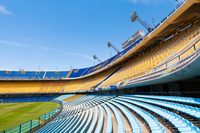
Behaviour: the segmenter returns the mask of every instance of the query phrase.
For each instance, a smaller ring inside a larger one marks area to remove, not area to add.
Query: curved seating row
[[[162,133],[164,130],[163,128],[154,116],[153,116],[147,112],[136,106],[129,103],[124,100],[120,99],[116,99],[115,102],[120,103],[120,104],[125,106],[127,107],[138,114],[140,117],[144,119],[150,129],[151,132],[158,132]]]
[[[151,111],[157,114],[171,122],[175,128],[176,127],[180,132],[200,132],[200,129],[197,127],[193,125],[194,124],[177,114],[167,110],[150,104],[142,103],[144,102],[139,102],[129,97],[120,96],[119,100],[120,99],[124,99],[128,102],[138,106],[142,107]]]
[[[92,123],[91,123],[89,128],[87,132],[90,132],[88,133],[93,132],[94,132],[96,125],[97,125],[98,117],[99,109],[98,111],[97,107],[95,107],[94,112],[94,116],[92,120]]]
[[[187,97],[173,96],[163,96],[149,95],[133,95],[136,97],[148,98],[153,99],[164,100],[176,102],[186,103],[193,104],[200,104],[200,98],[195,98]]]
[[[142,130],[140,129],[142,129],[137,119],[127,108],[120,104],[116,102],[112,101],[110,103],[114,105],[120,109],[124,114],[128,120],[129,123],[132,129],[132,132],[142,132]]]
[[[113,123],[111,113],[109,108],[106,104],[102,104],[102,105],[104,108],[107,114],[107,126],[105,132],[108,133],[112,133],[113,132],[112,121]]]
[[[80,132],[81,133],[92,133],[90,132],[100,133],[104,132],[109,133],[117,132],[120,133],[127,132],[140,133],[145,132],[160,133],[164,133],[172,129],[169,125],[169,122],[178,132],[192,132],[196,133],[200,132],[199,126],[194,124],[196,123],[188,119],[184,118],[178,113],[173,110],[179,111],[180,111],[184,114],[188,114],[188,110],[180,109],[190,106],[184,104],[176,103],[176,101],[168,100],[162,100],[156,97],[145,97],[145,95],[124,95],[120,96],[112,95],[107,96],[95,95],[87,95],[71,102],[63,102],[64,109],[56,118],[37,131],[37,133],[57,132],[62,133]],[[190,110],[193,112],[197,107],[191,106]],[[165,118],[164,124],[159,118]],[[127,125],[131,130],[126,129]],[[166,108],[170,108],[171,110],[167,110]],[[145,123],[144,125],[141,123]]]
[[[200,108],[187,105],[176,103],[169,102],[165,101],[157,100],[148,99],[140,98],[136,98],[132,97],[131,99],[137,100],[143,102],[150,103],[152,104],[161,106],[176,110],[178,110],[179,111],[187,114],[197,118],[200,118]]]
[[[117,124],[117,132],[124,133],[125,133],[125,126],[121,115],[120,114],[120,113],[116,107],[115,107],[111,104],[110,103],[106,103],[111,109],[113,112],[116,118]]]
[[[102,107],[102,106],[99,105],[98,107],[100,111],[100,115],[98,121],[98,123],[95,130],[96,133],[101,133],[103,129],[104,117],[104,113],[105,113]]]

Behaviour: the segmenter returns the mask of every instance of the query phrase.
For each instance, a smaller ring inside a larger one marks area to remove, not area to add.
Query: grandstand
[[[53,132],[112,132],[117,132],[121,133],[126,132],[147,132],[145,131],[163,133],[167,131],[178,132],[200,132],[199,125],[200,111],[198,107],[200,103],[200,99],[191,98],[174,96],[174,97],[147,95],[126,95],[112,96],[114,95],[106,96],[89,95],[78,98],[77,100],[70,102],[63,102],[64,108],[62,113],[55,119],[41,129],[37,131],[38,133]],[[177,114],[176,111],[179,111],[183,113]],[[193,121],[187,121],[188,117]]]
[[[33,130],[39,133],[56,132],[100,132],[118,133],[129,132],[155,132],[159,133],[172,132],[187,132],[200,133],[200,78],[200,0],[184,0],[182,3],[148,33],[143,37],[134,42],[130,45],[114,56],[107,60],[94,66],[66,71],[0,71],[0,102],[17,102],[26,101],[27,97],[32,97],[31,101],[59,101],[63,107],[61,113],[57,115],[54,119],[45,125],[40,126]],[[17,98],[12,96],[18,96]]]

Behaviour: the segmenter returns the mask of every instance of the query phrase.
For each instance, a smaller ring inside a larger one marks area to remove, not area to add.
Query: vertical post
[[[47,121],[50,115],[50,113],[47,113]]]
[[[52,118],[53,114],[53,109],[50,114],[52,115],[50,115]]]
[[[22,124],[20,124],[19,133],[21,133],[21,130],[22,126],[21,128]]]
[[[46,114],[45,112],[44,122],[45,124],[46,118]]]
[[[54,109],[52,112],[52,115],[54,115],[55,111]]]
[[[38,119],[39,121],[38,127],[40,127],[41,122],[40,115]]]
[[[30,122],[30,133],[31,133],[32,127],[32,119]]]

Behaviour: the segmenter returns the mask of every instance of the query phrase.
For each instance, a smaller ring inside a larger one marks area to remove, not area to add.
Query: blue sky
[[[0,0],[0,69],[7,70],[19,70],[17,69],[35,70],[39,69],[44,70],[68,70],[72,67],[77,68],[87,67],[98,63],[92,59],[92,55],[95,54],[102,60],[106,60],[116,53],[113,50],[106,47],[107,41],[111,41],[118,49],[121,49],[121,44],[135,32],[140,29],[144,29],[137,23],[130,23],[130,16],[135,9],[143,19],[153,25],[158,23],[162,19],[175,7],[175,0]],[[153,17],[154,19],[154,24],[153,23]]]

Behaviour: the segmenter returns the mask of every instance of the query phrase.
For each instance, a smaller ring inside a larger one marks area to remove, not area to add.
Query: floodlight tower
[[[101,63],[102,61],[95,55],[93,55],[93,59],[96,60]]]
[[[110,42],[108,42],[107,45],[108,48],[113,48],[119,55],[120,51]]]
[[[136,11],[134,11],[131,16],[131,21],[134,22],[138,21],[138,22],[148,30],[148,32],[151,32],[153,30],[151,26],[141,19],[138,15]]]

